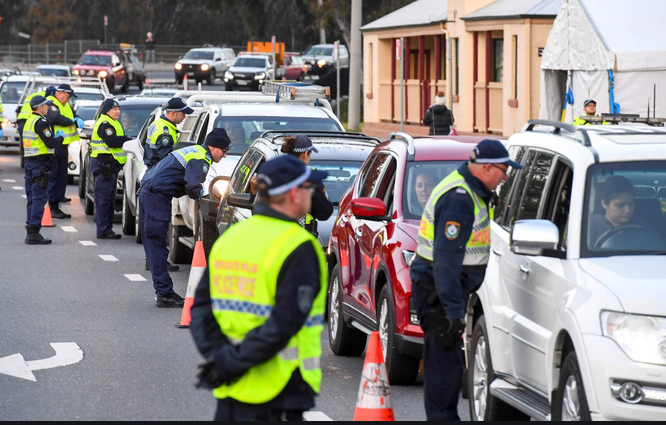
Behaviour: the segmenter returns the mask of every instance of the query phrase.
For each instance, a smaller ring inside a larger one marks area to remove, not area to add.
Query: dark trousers
[[[141,234],[146,257],[152,276],[154,288],[157,294],[167,295],[173,293],[173,283],[167,270],[168,248],[167,240],[170,220],[171,220],[171,200],[165,196],[151,192],[147,188],[142,188],[139,193],[140,221]]]
[[[229,421],[303,421],[303,411],[289,411],[269,408],[265,405],[251,405],[228,400],[218,400],[218,404],[215,419],[216,422]]]
[[[426,331],[424,337],[424,357],[423,361],[424,375],[424,397],[427,420],[432,421],[460,421],[457,407],[462,386],[463,367],[462,358],[462,338],[457,338],[452,348],[444,348],[441,336]]]
[[[48,161],[25,159],[24,165],[25,183],[25,187],[27,199],[27,218],[26,225],[41,228],[41,225],[44,212],[44,208],[48,199],[48,193],[47,188],[42,188],[41,182],[36,181],[41,177],[40,173],[42,169],[50,169],[52,165],[53,161]]]
[[[95,170],[95,185],[94,190],[95,216],[97,228],[97,236],[102,236],[112,233],[114,217],[118,175],[116,171],[112,170],[107,180],[99,168],[99,161],[95,158],[91,158],[91,170]]]
[[[68,178],[68,146],[62,146],[62,147],[55,149],[56,163],[52,171],[51,178],[48,188],[48,199],[51,206],[56,206],[65,196]]]

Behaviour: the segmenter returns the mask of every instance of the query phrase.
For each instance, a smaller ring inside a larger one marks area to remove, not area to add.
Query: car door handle
[[[362,237],[363,235],[363,231],[361,229],[357,229],[356,232],[355,231],[357,237]]]
[[[341,214],[341,220],[346,223],[349,223],[349,217],[343,214],[342,216]]]
[[[493,251],[493,253],[497,256],[501,257],[502,256],[502,252],[497,248],[494,248]]]
[[[519,266],[520,271],[526,274],[529,274],[531,270],[530,270],[528,266],[522,265]]]

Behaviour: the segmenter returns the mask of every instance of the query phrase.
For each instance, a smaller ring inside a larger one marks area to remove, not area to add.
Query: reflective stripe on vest
[[[160,117],[151,124],[148,129],[147,134],[147,140],[150,148],[157,149],[158,140],[163,134],[167,134],[171,135],[174,145],[177,141],[178,131],[174,124]]]
[[[573,121],[572,125],[574,126],[585,125],[591,125],[591,123],[587,122],[584,118],[580,117],[578,117]],[[610,125],[608,122],[604,121],[603,120],[602,125]]]
[[[76,125],[66,126],[57,126],[57,125],[53,127],[55,131],[61,130],[65,133],[65,137],[63,145],[68,145],[72,143],[80,140],[78,131]],[[61,104],[55,96],[50,96],[46,99],[53,101],[54,105],[60,110],[60,114],[69,119],[72,120],[74,119],[74,114],[68,101],[65,105]]]
[[[41,155],[54,154],[54,149],[48,148],[42,140],[40,135],[35,132],[35,125],[42,117],[35,114],[31,114],[26,121],[23,131],[23,139],[24,157],[27,158],[36,157]]]
[[[98,131],[100,127],[103,123],[109,123],[115,130],[116,136],[124,136],[124,129],[120,123],[106,115],[100,115],[94,127],[91,142],[91,157],[94,158],[101,154],[109,154],[113,155],[114,159],[123,165],[127,162],[127,153],[122,150],[122,148],[110,148],[107,144],[103,142],[102,138],[99,136]]]
[[[172,151],[170,155],[174,156],[185,169],[189,161],[194,160],[205,160],[209,166],[212,164],[212,160],[206,149],[202,146],[196,145]]]
[[[43,92],[36,92],[26,97],[23,103],[19,113],[17,116],[17,121],[22,120],[27,120],[32,114],[32,109],[30,105],[30,102],[32,98],[38,95],[45,97],[47,93]]]
[[[452,189],[463,188],[470,196],[474,204],[474,220],[472,232],[466,246],[465,254],[463,265],[468,266],[487,265],[490,251],[490,221],[492,217],[492,210],[489,211],[485,203],[469,186],[462,175],[458,171],[454,171],[441,182],[433,190],[424,210],[419,231],[417,254],[422,258],[433,261],[433,253],[435,229],[434,222],[436,202],[444,195]]]
[[[260,215],[256,215],[229,228],[213,246],[209,261],[211,302],[214,316],[223,334],[235,345],[239,345],[250,331],[264,324],[270,318],[275,302],[278,277],[285,260],[301,245],[307,242],[312,243],[318,256],[320,271],[320,289],[318,294],[312,294],[314,301],[305,324],[280,353],[267,361],[250,369],[237,381],[228,385],[223,385],[214,390],[214,396],[219,399],[229,398],[248,404],[262,404],[271,401],[282,392],[295,371],[299,370],[304,380],[318,394],[320,390],[322,374],[320,367],[321,345],[327,290],[327,276],[326,259],[316,239],[297,224]]]

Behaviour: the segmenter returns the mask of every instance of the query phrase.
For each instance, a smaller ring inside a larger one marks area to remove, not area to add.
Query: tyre
[[[225,91],[233,91],[233,89],[232,85],[226,84],[225,85]]]
[[[137,77],[137,83],[139,91],[144,89],[144,80],[141,76]]]
[[[67,184],[69,185],[73,185],[74,183],[74,177],[76,177],[72,175],[68,175],[68,180]]]
[[[84,168],[80,166],[80,173],[78,183],[78,194],[80,199],[85,200],[86,196],[86,172]],[[81,165],[85,165],[84,164],[83,160],[80,161]]]
[[[382,288],[378,302],[377,319],[379,327],[379,334],[388,374],[389,383],[393,385],[409,385],[414,383],[418,375],[420,360],[412,357],[405,356],[399,353],[396,347],[395,340],[395,330],[397,329],[395,321],[394,303],[388,284]]]
[[[123,234],[128,235],[134,235],[136,230],[136,218],[132,213],[127,200],[127,195],[125,194],[123,195],[122,218],[122,228]],[[124,186],[125,188],[128,186]]]
[[[329,297],[330,303],[329,312],[329,341],[330,347],[334,354],[344,356],[360,356],[365,350],[367,339],[366,334],[354,328],[348,327],[343,318],[342,301],[342,294],[340,266],[336,265],[331,274],[329,288]]]
[[[553,403],[553,421],[590,421],[591,418],[580,370],[575,352],[571,351],[566,356],[561,369],[558,387]]]
[[[215,69],[212,69],[207,79],[207,83],[211,86],[215,84],[216,76],[216,74]]]
[[[183,78],[184,80],[183,76],[180,76],[176,75],[176,82],[178,85],[182,85],[183,83]]]
[[[85,214],[89,216],[95,215],[94,214],[94,200],[93,202],[90,198],[86,198],[85,201]]]
[[[136,200],[136,209],[137,213],[135,219],[135,242],[138,244],[142,244],[141,228],[140,219],[140,208],[139,199],[137,195]]]
[[[472,421],[529,421],[530,417],[500,400],[490,394],[489,387],[496,377],[494,373],[490,351],[487,329],[484,316],[480,316],[474,327],[468,361],[468,381],[470,416]]]
[[[90,179],[86,178],[85,197],[85,214],[90,216],[94,214],[94,179]]]
[[[209,258],[212,248],[218,237],[218,230],[215,224],[208,221],[204,221],[203,217],[203,213],[199,209],[198,216],[198,235],[200,239],[203,243],[206,258]]]
[[[171,257],[170,258],[172,263],[177,264],[191,264],[193,256],[193,251],[179,241],[179,238],[183,236],[189,236],[189,229],[185,226],[174,226],[172,223],[169,228],[169,240]]]

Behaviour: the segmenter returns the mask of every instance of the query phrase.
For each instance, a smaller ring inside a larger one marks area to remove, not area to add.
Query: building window
[[[503,62],[504,45],[503,47],[504,39],[493,39],[493,67],[492,82],[503,82],[503,67],[504,61]]]
[[[453,38],[454,57],[455,63],[455,78],[454,95],[458,96],[459,94],[459,38]]]

